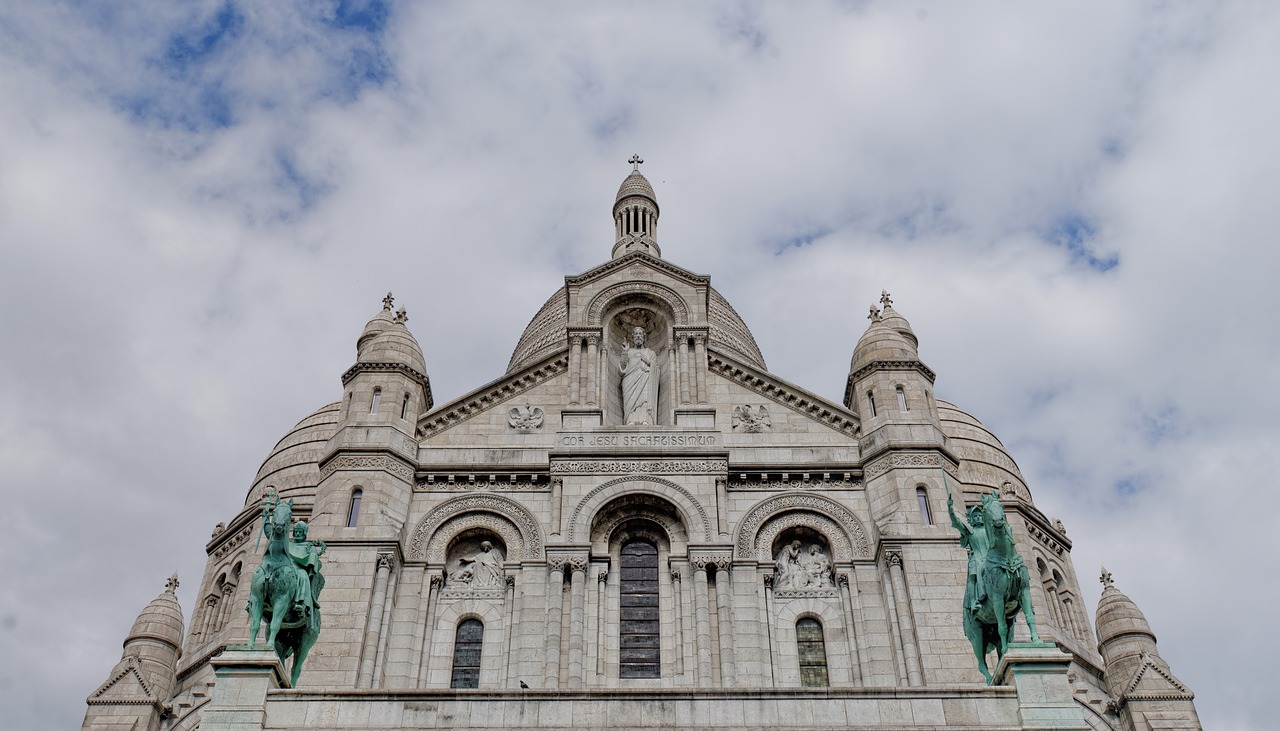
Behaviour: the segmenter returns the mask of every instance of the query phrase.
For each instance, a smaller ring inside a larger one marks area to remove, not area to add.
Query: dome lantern
[[[640,251],[661,257],[661,252],[656,242],[656,225],[659,215],[659,207],[651,184],[639,170],[638,166],[644,162],[638,155],[633,155],[628,161],[634,168],[624,180],[619,188],[613,209],[613,216],[615,224],[615,244],[612,251],[612,258],[618,258],[629,253]]]

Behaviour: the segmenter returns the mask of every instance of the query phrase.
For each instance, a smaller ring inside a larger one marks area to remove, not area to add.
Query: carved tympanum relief
[[[526,404],[508,410],[508,424],[515,432],[528,433],[539,430],[543,426],[545,413],[543,409]]]
[[[491,594],[498,599],[505,594],[504,552],[490,540],[481,540],[477,547],[472,540],[455,547],[448,565],[448,571],[444,589],[449,595],[486,596]]]
[[[776,590],[829,589],[835,586],[831,568],[830,556],[819,544],[810,544],[806,550],[799,539],[794,539],[780,550],[775,559],[775,573],[774,586]]]
[[[759,433],[771,429],[771,418],[765,405],[753,406],[748,404],[735,407],[733,413],[733,429],[738,432],[749,433]]]

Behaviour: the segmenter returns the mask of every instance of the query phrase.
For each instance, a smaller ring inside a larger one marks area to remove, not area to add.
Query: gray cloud
[[[1266,520],[1280,501],[1266,486],[1278,447],[1274,271],[1280,98],[1263,70],[1280,66],[1280,18],[1268,3],[1082,3],[1044,8],[1000,4],[660,5],[641,14],[601,7],[483,9],[466,4],[245,4],[150,4],[94,16],[66,3],[23,3],[0,13],[0,222],[0,334],[10,357],[0,360],[0,488],[6,497],[0,555],[13,578],[0,588],[0,701],[22,728],[66,728],[80,721],[83,699],[105,676],[133,619],[176,566],[188,580],[178,594],[189,613],[209,529],[237,512],[259,461],[296,420],[340,395],[338,376],[353,360],[355,338],[387,289],[395,290],[425,351],[438,403],[500,375],[525,323],[567,275],[608,257],[611,198],[633,150],[641,153],[662,205],[663,252],[674,262],[710,275],[751,327],[773,371],[837,401],[867,306],[887,287],[920,336],[922,357],[939,373],[938,394],[980,417],[1018,457],[1040,507],[1066,521],[1090,607],[1101,562],[1147,614],[1176,673],[1194,689],[1207,727],[1262,728],[1269,668],[1248,619],[1280,599],[1254,566],[1277,554]],[[1245,616],[1223,620],[1223,595]]]

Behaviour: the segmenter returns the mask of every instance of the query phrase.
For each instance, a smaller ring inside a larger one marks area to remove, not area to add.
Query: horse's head
[[[981,511],[986,527],[995,534],[1007,532],[1008,526],[1004,513],[1003,507],[997,495],[990,493],[982,495],[981,502]]]

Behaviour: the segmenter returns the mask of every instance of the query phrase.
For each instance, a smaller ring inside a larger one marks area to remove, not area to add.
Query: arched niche
[[[765,499],[749,510],[740,523],[736,547],[739,557],[773,562],[772,548],[777,535],[790,527],[806,526],[826,536],[832,551],[834,560],[840,562],[870,557],[870,544],[861,521],[846,507],[826,497],[812,493],[792,492]]]
[[[609,481],[590,490],[574,509],[569,520],[566,535],[569,542],[580,542],[590,539],[589,526],[595,525],[595,519],[601,508],[619,496],[645,494],[659,497],[673,505],[687,534],[694,537],[695,542],[708,542],[712,540],[710,522],[705,509],[688,490],[668,480],[648,475],[635,475]]]
[[[622,543],[631,540],[648,540],[660,549],[669,552],[683,553],[687,551],[688,537],[679,509],[669,501],[656,495],[638,493],[618,496],[608,502],[593,517],[590,537],[593,555],[613,555]]]
[[[430,511],[417,525],[411,536],[408,554],[411,559],[424,559],[431,563],[444,563],[446,555],[446,549],[457,536],[472,529],[485,529],[496,535],[506,547],[506,561],[539,560],[543,551],[543,539],[537,519],[524,507],[507,498],[495,495],[473,495],[450,499]]]
[[[655,358],[652,373],[656,391],[652,416],[652,426],[674,424],[675,357],[674,328],[678,321],[677,313],[669,300],[647,292],[628,292],[619,294],[602,308],[600,325],[603,333],[601,351],[604,371],[602,380],[606,394],[604,406],[606,424],[621,425],[626,423],[623,389],[622,359],[627,350],[636,347],[634,341],[636,330],[642,331],[644,335],[643,347],[653,351]]]

